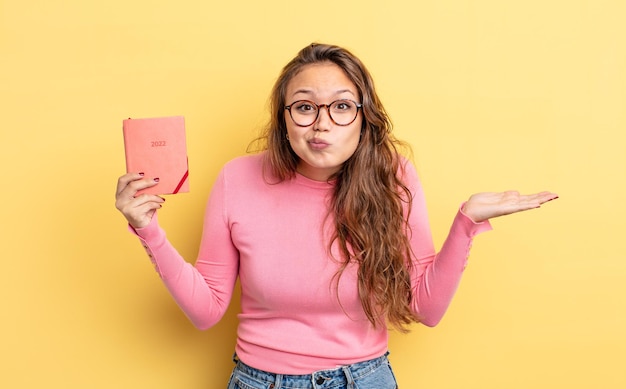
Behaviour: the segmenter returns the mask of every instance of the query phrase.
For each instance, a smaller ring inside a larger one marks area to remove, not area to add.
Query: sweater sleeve
[[[168,240],[164,231],[158,224],[156,213],[149,225],[140,229],[131,229],[140,239],[157,272],[176,302],[196,327],[206,329],[217,323],[223,316],[230,302],[238,272],[238,253],[230,238],[230,232],[225,217],[225,199],[223,174],[220,174],[208,202],[205,214],[201,245],[195,266],[185,261]]]
[[[413,195],[412,209],[408,219],[411,230],[410,242],[414,255],[412,273],[412,288],[413,295],[412,308],[422,323],[428,326],[434,326],[439,323],[446,311],[455,293],[466,265],[474,236],[480,233],[492,229],[488,220],[477,224],[459,209],[455,217],[447,237],[438,253],[435,250],[429,225],[425,199],[422,187],[414,167],[408,161],[404,170],[404,177],[405,183]]]

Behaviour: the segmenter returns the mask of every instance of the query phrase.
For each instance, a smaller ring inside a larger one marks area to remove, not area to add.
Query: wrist
[[[482,218],[475,214],[474,209],[469,202],[468,200],[467,202],[465,202],[461,205],[460,212],[467,217],[473,222],[476,223],[480,223],[486,220],[485,218]]]

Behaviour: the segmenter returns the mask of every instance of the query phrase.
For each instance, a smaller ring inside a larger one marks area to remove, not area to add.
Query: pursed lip
[[[314,138],[309,140],[308,141],[309,146],[312,150],[316,150],[320,151],[326,149],[330,144],[327,142],[323,140]]]
[[[308,141],[309,144],[322,146],[327,145],[329,145],[329,143],[321,139],[313,138]]]

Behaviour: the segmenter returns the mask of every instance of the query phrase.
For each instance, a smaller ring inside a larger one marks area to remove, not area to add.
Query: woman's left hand
[[[544,203],[558,198],[557,194],[547,191],[529,195],[521,195],[516,191],[497,192],[492,192],[478,193],[471,196],[467,202],[463,206],[462,211],[475,222],[481,222],[493,218],[540,207]]]

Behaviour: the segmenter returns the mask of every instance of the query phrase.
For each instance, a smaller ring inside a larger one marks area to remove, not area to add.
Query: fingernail
[[[159,199],[160,197],[163,202],[164,202],[167,200],[164,198],[159,196]]]
[[[155,182],[159,182],[160,179],[157,177],[155,178],[154,179]]]
[[[144,173],[142,172],[137,173],[141,176],[144,176]]]

